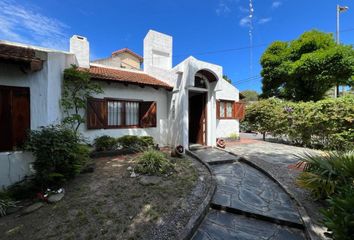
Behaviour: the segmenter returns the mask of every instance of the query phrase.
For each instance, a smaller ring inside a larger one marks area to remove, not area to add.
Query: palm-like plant
[[[316,155],[307,153],[303,156],[297,156],[300,161],[298,166],[304,165],[304,170],[298,178],[297,182],[300,186],[310,190],[313,195],[316,199],[326,198],[334,193],[341,187],[349,184],[353,184],[354,176],[354,151],[349,151],[344,153],[342,152],[330,152],[320,155]]]

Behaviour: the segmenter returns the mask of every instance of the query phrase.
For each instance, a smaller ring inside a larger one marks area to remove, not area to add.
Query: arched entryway
[[[207,70],[200,70],[195,74],[193,87],[190,88],[188,92],[189,99],[189,145],[207,145],[208,130],[208,105],[210,97],[209,91],[210,87],[210,83],[216,81],[217,79],[213,73]]]

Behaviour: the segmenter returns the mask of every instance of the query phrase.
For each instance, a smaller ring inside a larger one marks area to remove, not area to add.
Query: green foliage
[[[154,145],[153,138],[148,136],[144,136],[140,137],[133,135],[126,135],[117,139],[117,141],[120,147],[127,149],[129,149],[135,151],[143,151],[147,149],[148,147],[152,147]]]
[[[105,135],[98,137],[94,140],[95,151],[108,151],[115,150],[117,147],[118,141],[116,138]]]
[[[311,191],[315,199],[327,199],[329,205],[327,209],[321,210],[324,217],[323,222],[330,232],[334,240],[335,239],[354,239],[354,155],[354,151],[349,151],[347,152],[331,152],[320,155],[311,155],[307,154],[299,158],[302,162],[298,164],[305,164],[304,170],[299,176],[297,180],[299,185]]]
[[[354,151],[344,152],[346,153],[338,152],[331,152],[321,155],[317,155],[305,154],[305,156],[300,156],[299,158],[302,164],[305,164],[303,172],[299,176],[297,181],[300,186],[309,190],[310,190],[313,195],[316,199],[326,198],[338,192],[342,188],[348,185],[353,184],[354,178]]]
[[[35,179],[38,184],[42,187],[58,187],[66,181],[76,176],[81,170],[88,159],[89,150],[86,145],[81,144],[81,140],[77,133],[71,129],[61,126],[46,126],[48,127],[43,127],[39,130],[31,130],[26,146],[27,150],[32,151],[35,157],[34,168],[36,170]]]
[[[141,137],[133,135],[126,135],[119,138],[110,137],[110,136],[105,135],[95,139],[94,144],[96,152],[97,151],[106,151],[115,150],[121,148],[139,152],[143,151],[149,148],[154,146],[154,142],[153,137],[149,136],[141,136]]]
[[[37,192],[40,192],[41,189],[37,186],[33,180],[27,180],[26,178],[26,180],[16,183],[8,187],[6,190],[7,195],[12,199],[18,200],[31,199],[35,197]]]
[[[240,137],[238,133],[231,133],[228,138],[232,140],[239,140]]]
[[[245,102],[249,102],[258,101],[259,97],[257,92],[253,90],[245,90],[240,93],[245,97],[243,100]]]
[[[354,119],[354,96],[350,95],[335,99],[327,99],[316,102],[302,102],[296,103],[273,99],[262,100],[258,102],[251,104],[246,107],[246,115],[243,124],[247,123],[247,127],[264,134],[266,132],[276,136],[282,135],[288,137],[290,141],[298,145],[310,147],[327,149],[332,150],[345,150],[354,148],[354,129],[353,125]]]
[[[84,113],[86,109],[87,105],[87,99],[94,94],[103,93],[102,89],[100,85],[90,80],[89,72],[85,71],[79,71],[77,66],[72,65],[72,67],[64,70],[64,74],[63,91],[62,95],[61,104],[65,117],[62,123],[66,124],[76,131],[77,131],[80,125],[85,122]]]
[[[16,202],[12,200],[7,196],[5,195],[7,194],[1,193],[0,194],[0,217],[5,216],[7,212],[7,209],[11,207],[16,207]]]
[[[331,197],[328,201],[329,205],[328,209],[322,211],[324,218],[324,223],[327,228],[331,231],[332,238],[335,240],[349,240],[354,239],[354,185],[349,185],[342,189],[338,195]]]
[[[275,135],[280,134],[284,131],[286,124],[286,119],[282,101],[274,98],[264,100],[251,104],[246,107],[246,113],[244,121],[248,123],[250,128],[255,131],[262,133],[264,137],[266,132],[270,132]]]
[[[174,170],[174,165],[170,162],[162,152],[156,150],[150,149],[146,151],[138,158],[137,165],[134,169],[139,173],[151,175],[156,175],[165,174],[170,172]]]
[[[302,34],[297,40],[289,42],[276,41],[271,44],[264,53],[261,58],[262,71],[261,74],[263,78],[262,83],[262,97],[271,97],[273,96],[290,100],[301,101],[317,101],[323,98],[328,90],[337,84],[348,85],[352,86],[354,82],[352,78],[354,74],[354,51],[352,46],[337,45],[331,35],[314,30]]]
[[[142,136],[140,137],[140,141],[141,141],[143,146],[149,147],[153,147],[154,146],[154,142],[153,137],[149,136]]]

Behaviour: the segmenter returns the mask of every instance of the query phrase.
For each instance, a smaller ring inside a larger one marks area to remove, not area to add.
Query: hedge
[[[335,150],[345,150],[354,148],[354,96],[351,95],[334,99],[327,99],[316,102],[302,102],[296,103],[273,98],[262,100],[247,106],[245,119],[243,124],[245,124],[254,131],[258,131],[265,135],[267,133],[271,134],[276,137],[284,137],[292,143],[297,145],[322,149]]]

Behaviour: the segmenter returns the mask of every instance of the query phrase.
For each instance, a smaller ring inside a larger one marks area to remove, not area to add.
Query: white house
[[[173,146],[182,145],[187,148],[192,144],[215,146],[217,138],[224,138],[239,131],[239,120],[243,114],[243,105],[239,103],[239,91],[232,85],[223,79],[223,67],[190,57],[173,67],[172,63],[173,51],[173,40],[171,36],[150,30],[144,40],[144,53],[142,57],[128,49],[117,50],[109,57],[90,62],[90,51],[88,39],[75,35],[70,40],[70,52],[66,52],[36,47],[4,41],[0,41],[0,186],[20,180],[29,168],[22,159],[31,159],[23,153],[14,151],[24,141],[27,129],[36,129],[43,126],[62,122],[62,114],[60,103],[64,70],[74,64],[78,65],[80,70],[89,72],[92,80],[100,83],[104,91],[88,101],[87,122],[80,129],[81,133],[90,140],[102,135],[108,135],[116,137],[126,135],[151,135],[160,146]],[[11,167],[13,171],[4,173]]]

